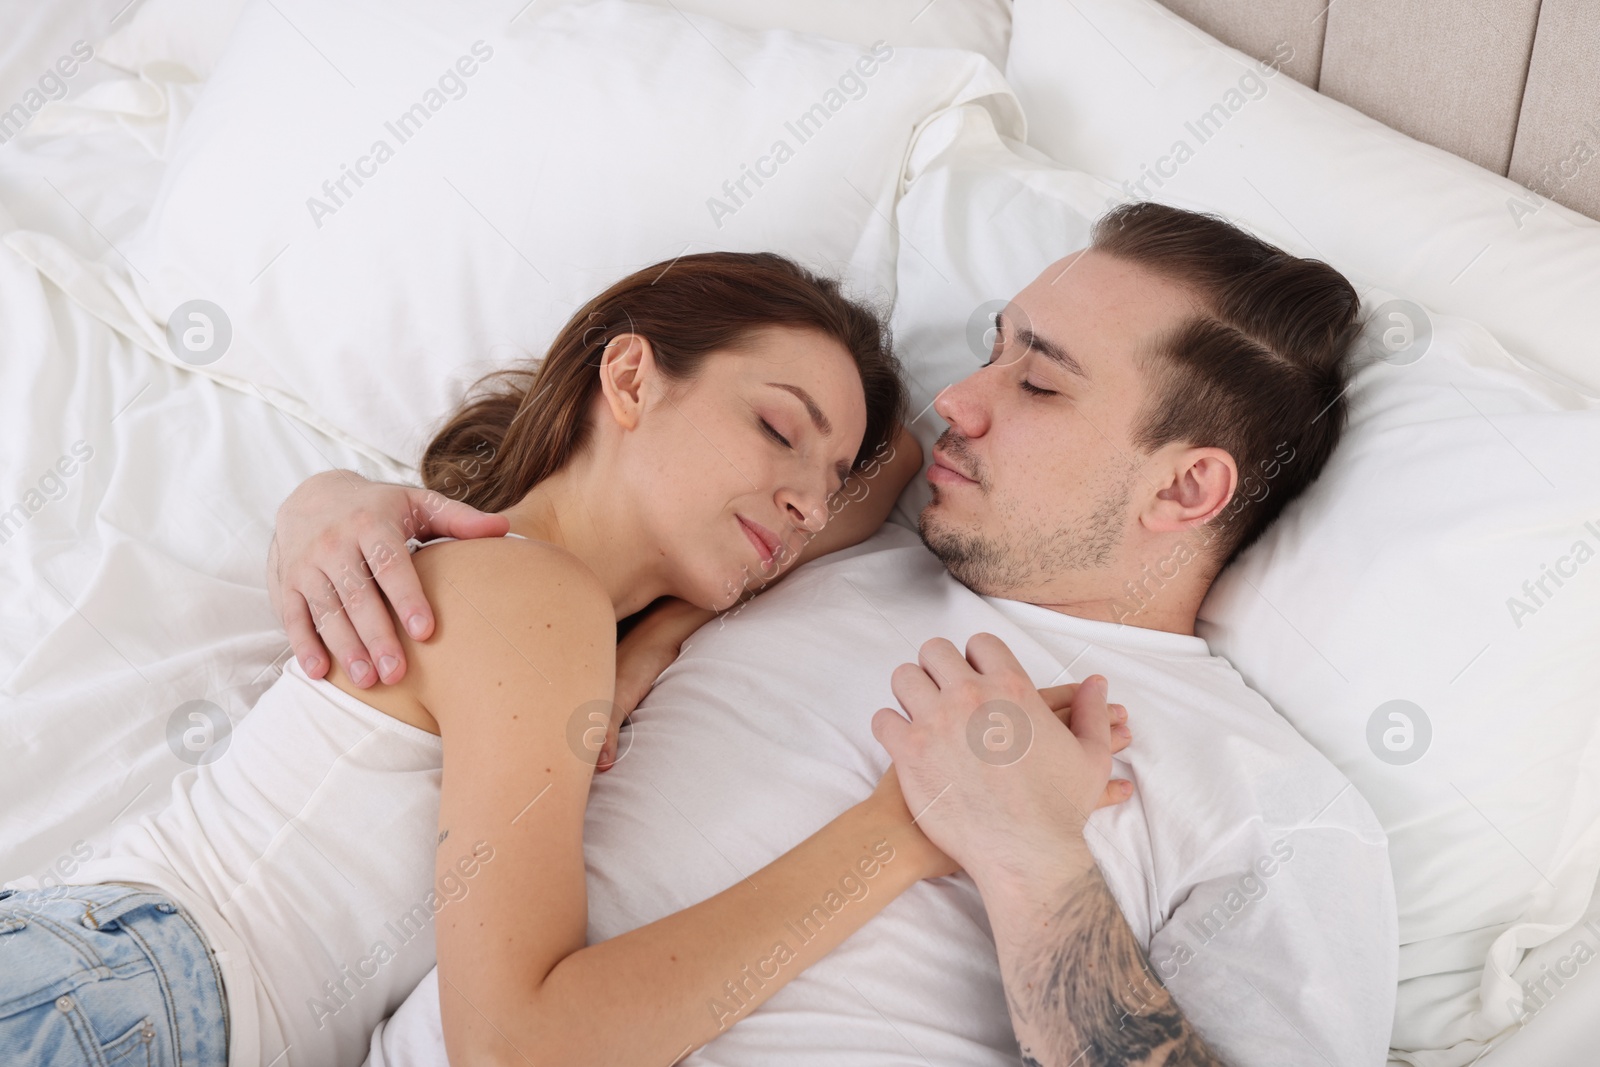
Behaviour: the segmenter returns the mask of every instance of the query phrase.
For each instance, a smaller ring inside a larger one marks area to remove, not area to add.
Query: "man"
[[[869,1061],[884,1025],[928,1062],[980,1062],[1002,1047],[980,1021],[996,1014],[998,983],[1025,1064],[1381,1063],[1386,1048],[1396,981],[1396,918],[1383,832],[1350,785],[1193,633],[1197,611],[1214,576],[1313,480],[1335,445],[1343,421],[1344,357],[1356,330],[1356,293],[1331,267],[1286,255],[1218,220],[1147,203],[1115,210],[1098,224],[1092,246],[1051,266],[1000,314],[992,363],[942,392],[934,407],[950,426],[936,443],[918,532],[938,564],[889,526],[870,542],[807,566],[725,626],[700,633],[636,715],[632,759],[597,781],[586,838],[591,864],[591,938],[607,937],[709,896],[799,831],[790,828],[872,782],[859,708],[838,710],[839,694],[884,702],[882,671],[912,648],[919,660],[892,670],[892,700],[870,720],[922,828],[971,878],[924,883],[745,1021],[739,992],[764,971],[734,976],[712,1013],[741,1024],[701,1052],[702,1062],[762,1062],[764,1040],[803,1044],[820,1062]],[[1103,729],[1106,678],[1130,710],[1138,739],[1123,759],[1138,790],[1129,802],[1090,817],[1112,771],[1103,744],[1082,742]],[[1058,720],[1036,691],[1068,674],[1088,678],[1070,727]],[[334,654],[383,663],[394,636],[346,625]],[[400,617],[430,619],[403,565],[379,571]],[[426,532],[470,536],[502,532],[483,518],[450,508]],[[703,869],[683,871],[697,835],[712,847]],[[993,934],[993,973],[971,942],[988,943],[977,902]],[[409,512],[404,489],[376,507]],[[828,604],[827,628],[805,619]],[[882,975],[911,961],[915,974]]]

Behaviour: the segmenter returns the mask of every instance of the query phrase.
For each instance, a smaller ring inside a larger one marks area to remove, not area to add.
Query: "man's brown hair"
[[[1239,483],[1229,504],[1201,532],[1219,570],[1257,539],[1286,506],[1317,477],[1336,445],[1346,420],[1347,353],[1360,329],[1358,296],[1348,281],[1329,264],[1288,254],[1219,218],[1151,202],[1136,202],[1115,208],[1096,223],[1091,247],[1143,267],[1190,289],[1202,309],[1146,355],[1143,369],[1156,385],[1134,430],[1135,445],[1147,452],[1172,442],[1225,449],[1238,465]]]

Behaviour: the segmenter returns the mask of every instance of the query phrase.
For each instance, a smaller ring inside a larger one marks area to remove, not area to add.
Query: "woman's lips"
[[[736,516],[743,530],[757,550],[764,564],[771,562],[777,553],[779,542],[775,535],[758,524],[753,523],[741,516]]]

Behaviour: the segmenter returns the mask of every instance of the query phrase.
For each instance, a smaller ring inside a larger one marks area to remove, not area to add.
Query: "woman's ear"
[[[602,393],[610,413],[620,427],[627,430],[635,429],[651,391],[657,391],[657,371],[652,347],[647,338],[633,333],[624,333],[612,338],[601,355],[600,376]]]

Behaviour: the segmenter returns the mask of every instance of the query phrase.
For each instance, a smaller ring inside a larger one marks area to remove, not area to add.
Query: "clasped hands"
[[[1131,782],[1111,778],[1112,756],[1132,742],[1123,706],[1106,703],[1107,681],[1097,674],[1079,683],[1037,690],[1008,647],[995,635],[979,632],[968,642],[965,656],[951,641],[939,637],[922,644],[917,663],[902,664],[891,677],[892,690],[904,713],[884,707],[873,716],[872,731],[894,761],[888,777],[895,777],[909,812],[928,840],[948,857],[948,874],[959,866],[980,885],[1072,878],[1094,864],[1082,837],[1085,824],[1093,810],[1125,801],[1132,793]]]

